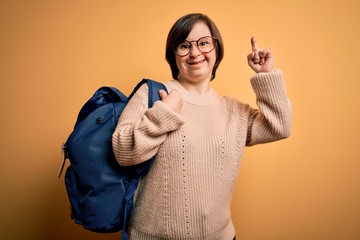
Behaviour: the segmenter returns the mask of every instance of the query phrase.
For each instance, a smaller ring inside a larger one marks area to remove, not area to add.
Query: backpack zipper
[[[58,175],[57,173],[58,178],[60,178],[62,174],[66,161],[66,159],[69,159],[69,154],[68,152],[66,143],[65,142],[62,146],[62,152],[64,157],[61,165],[60,166],[59,170],[58,171]]]

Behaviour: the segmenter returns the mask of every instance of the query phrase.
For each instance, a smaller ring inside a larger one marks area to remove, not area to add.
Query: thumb
[[[161,89],[159,92],[159,95],[161,99],[162,100],[167,97],[168,93],[167,95],[166,91]]]

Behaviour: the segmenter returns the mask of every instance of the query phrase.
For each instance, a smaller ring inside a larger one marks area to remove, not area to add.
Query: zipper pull
[[[60,166],[59,170],[58,171],[58,175],[57,173],[58,178],[60,178],[64,169],[65,163],[66,163],[66,159],[70,158],[69,157],[69,153],[68,153],[66,144],[64,143],[62,146],[62,152],[64,156],[62,163]]]

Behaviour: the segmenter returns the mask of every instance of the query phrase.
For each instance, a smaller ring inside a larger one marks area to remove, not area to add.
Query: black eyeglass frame
[[[189,43],[189,45],[192,46],[192,42],[196,42],[196,46],[201,53],[208,53],[212,51],[216,48],[217,44],[217,38],[212,36],[204,36],[198,39],[199,40],[194,40],[190,41],[186,40],[181,43],[174,48],[173,47],[174,54],[180,57],[184,57],[188,55],[189,55],[192,50],[192,48],[190,47],[188,53],[184,55],[181,55],[176,52],[176,48],[177,48],[182,44],[185,42]],[[199,47],[199,41],[204,38],[211,38],[213,42],[213,48],[211,50],[207,51],[202,51]]]

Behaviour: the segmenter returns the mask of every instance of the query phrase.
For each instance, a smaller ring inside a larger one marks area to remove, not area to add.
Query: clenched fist
[[[181,94],[175,89],[168,94],[163,90],[161,90],[159,91],[159,95],[161,99],[169,108],[178,113],[181,113],[183,102]]]

